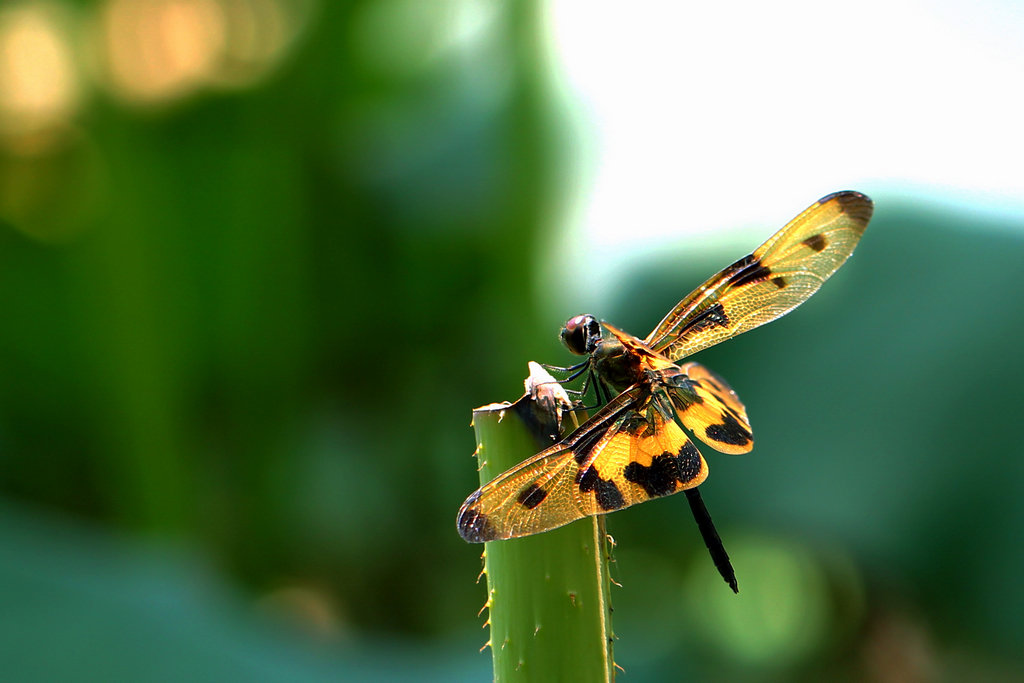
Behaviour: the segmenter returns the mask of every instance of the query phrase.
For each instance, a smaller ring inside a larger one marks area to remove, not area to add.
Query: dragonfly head
[[[601,339],[601,326],[594,316],[588,314],[573,316],[564,325],[560,333],[561,340],[571,353],[578,355],[587,355],[592,353]]]

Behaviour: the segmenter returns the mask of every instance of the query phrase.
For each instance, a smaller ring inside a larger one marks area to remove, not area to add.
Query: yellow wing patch
[[[804,302],[841,266],[853,251],[872,215],[873,205],[870,199],[860,193],[849,191],[826,196],[804,211],[751,254],[736,262],[705,282],[667,314],[645,341],[649,347],[673,360],[678,360],[778,318]]]
[[[725,380],[700,364],[691,362],[681,366],[681,375],[666,378],[666,383],[681,423],[703,442],[721,452],[731,454],[749,453],[753,447],[753,435],[745,407]]]
[[[673,418],[671,401],[662,388],[652,393],[648,385],[636,385],[619,396],[566,439],[501,475],[472,494],[460,508],[457,525],[460,535],[469,542],[481,542],[530,535],[558,527],[583,517],[608,512],[700,485],[708,475],[707,463]]]

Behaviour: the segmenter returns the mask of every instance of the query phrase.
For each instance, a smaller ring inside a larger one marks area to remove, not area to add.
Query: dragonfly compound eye
[[[560,334],[561,341],[574,355],[586,355],[591,352],[600,336],[600,325],[592,315],[586,314],[574,316],[567,321],[563,327]]]

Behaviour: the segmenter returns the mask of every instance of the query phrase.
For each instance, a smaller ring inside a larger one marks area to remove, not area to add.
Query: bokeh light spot
[[[8,149],[25,150],[26,140],[63,126],[72,118],[81,103],[81,84],[72,48],[70,14],[58,5],[41,3],[16,5],[0,10],[0,135]],[[39,145],[28,145],[33,150]]]
[[[110,86],[122,98],[138,102],[155,102],[177,97],[190,92],[208,76],[225,39],[223,15],[217,3],[212,0],[152,0],[140,3],[133,0],[110,0],[101,11],[102,54]]]
[[[128,102],[149,105],[175,101],[209,87],[241,87],[254,85],[278,64],[306,24],[314,4],[308,0],[286,5],[279,0],[109,0],[99,13],[97,41],[103,79],[115,95]]]
[[[701,556],[685,587],[686,599],[696,631],[728,659],[754,667],[779,667],[792,666],[819,652],[835,636],[837,616],[824,561],[809,550],[793,543],[762,537],[730,537],[729,551],[740,578],[740,595],[734,595],[727,590],[707,590],[715,578],[715,568]]]

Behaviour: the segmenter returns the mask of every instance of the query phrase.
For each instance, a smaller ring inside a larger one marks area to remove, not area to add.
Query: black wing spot
[[[838,203],[840,210],[844,213],[862,220],[866,223],[871,217],[873,210],[873,202],[866,196],[861,193],[854,191],[840,191],[828,195],[820,199],[818,203],[823,204],[829,201],[834,200]]]
[[[479,543],[494,540],[498,537],[497,531],[488,519],[486,515],[476,509],[469,507],[462,510],[457,521],[457,526],[460,536],[466,541],[472,543]],[[479,497],[479,490],[470,500],[474,503]]]
[[[699,451],[691,442],[687,441],[681,447],[678,455],[666,451],[653,458],[650,467],[634,462],[629,463],[624,471],[624,478],[639,485],[651,498],[673,494],[677,488],[677,483],[686,484],[698,476],[701,471],[701,457]]]
[[[647,466],[634,462],[629,463],[624,470],[624,475],[626,479],[639,485],[649,497],[658,497],[667,495],[675,492],[678,472],[677,457],[668,451],[652,459],[651,465]]]
[[[870,219],[873,213],[873,203],[870,198],[858,192],[850,191],[840,193],[837,198],[842,209],[843,213],[862,222],[860,230],[864,228]]]
[[[770,281],[775,284],[778,289],[781,289],[787,286],[787,282],[785,278],[781,276],[777,276]]]
[[[684,484],[696,478],[701,473],[701,456],[699,451],[691,442],[687,441],[677,458],[677,477],[680,482]]]
[[[814,235],[805,239],[802,243],[817,252],[823,251],[828,246],[828,240],[823,234],[817,234],[819,235]]]
[[[713,424],[706,427],[705,432],[708,437],[715,441],[732,445],[741,446],[748,444],[751,440],[751,435],[748,429],[744,426],[734,417],[730,414],[723,414],[723,424]]]
[[[598,504],[603,510],[610,511],[619,509],[623,507],[625,503],[622,495],[614,482],[610,480],[600,480],[596,495],[596,500]]]
[[[532,509],[538,506],[547,497],[548,492],[535,483],[533,483],[521,492],[516,501],[528,509]]]
[[[729,318],[724,309],[723,305],[719,302],[707,308],[697,315],[681,330],[681,334],[685,334],[699,332],[717,327],[728,327],[730,323]]]
[[[759,259],[753,259],[730,276],[729,283],[735,286],[742,286],[758,282],[766,279],[772,275],[771,269],[763,265]]]
[[[595,492],[596,503],[604,511],[616,510],[624,506],[624,499],[614,481],[602,479],[592,464],[582,475],[578,475],[578,485],[581,492]]]

